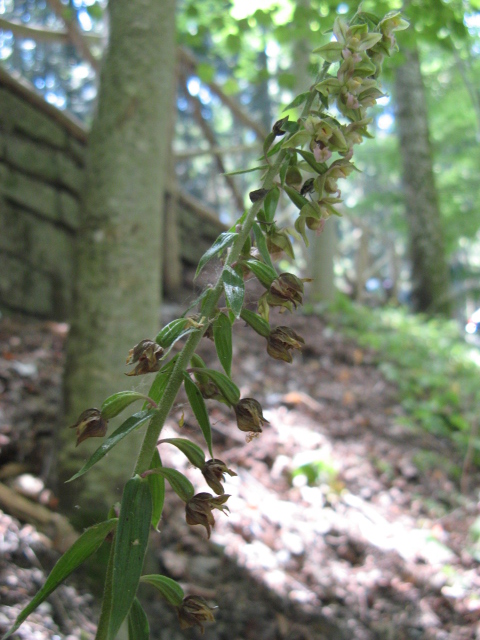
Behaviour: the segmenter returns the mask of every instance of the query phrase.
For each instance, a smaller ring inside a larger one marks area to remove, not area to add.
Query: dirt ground
[[[396,389],[378,372],[375,355],[346,340],[321,318],[296,315],[280,318],[277,324],[288,324],[304,337],[306,345],[291,365],[268,358],[264,340],[241,322],[235,325],[233,378],[244,396],[258,398],[270,423],[259,438],[247,443],[228,407],[209,401],[214,432],[214,453],[239,475],[226,481],[230,517],[218,513],[210,542],[201,527],[187,527],[180,500],[169,493],[159,536],[153,533],[148,573],[160,572],[179,580],[187,593],[201,594],[217,606],[216,625],[208,625],[203,637],[209,640],[404,640],[480,640],[480,472],[470,470],[462,485],[469,488],[462,496],[457,473],[463,462],[450,443],[418,430],[399,405]],[[53,462],[56,422],[61,409],[61,381],[67,325],[6,318],[0,322],[0,484],[28,494],[48,510],[55,510],[55,494],[43,484]],[[4,630],[42,582],[45,568],[52,565],[58,545],[47,533],[6,513],[0,516],[0,633]],[[93,639],[96,603],[78,577],[40,608],[18,632],[17,639]],[[201,637],[198,629],[181,632],[174,613],[147,589],[140,594],[150,617],[152,637],[161,640]],[[164,432],[165,437],[187,434],[201,444],[200,431],[182,395]],[[188,466],[180,451],[162,444],[163,463],[183,470],[199,490],[204,490],[200,472]],[[216,368],[213,345],[205,338],[200,354]],[[177,426],[183,413],[184,426]]]

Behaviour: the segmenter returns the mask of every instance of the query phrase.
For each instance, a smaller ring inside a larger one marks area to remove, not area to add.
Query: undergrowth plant
[[[9,638],[31,612],[35,610],[67,576],[106,542],[111,546],[96,640],[113,640],[126,619],[130,640],[143,640],[149,637],[148,621],[136,594],[140,582],[153,586],[176,609],[182,629],[214,620],[212,607],[200,596],[185,595],[179,583],[163,575],[141,575],[151,527],[156,531],[162,514],[166,480],[185,505],[187,524],[204,526],[209,537],[215,522],[213,510],[228,511],[223,483],[225,474],[237,475],[214,455],[206,398],[224,402],[235,414],[239,430],[246,432],[248,441],[259,435],[266,421],[260,403],[254,398],[240,398],[240,391],[231,378],[232,352],[232,327],[239,318],[266,339],[266,350],[271,357],[291,363],[293,351],[301,348],[305,340],[288,326],[270,326],[268,313],[273,306],[291,311],[303,302],[304,281],[290,273],[277,273],[273,261],[283,253],[294,259],[291,237],[299,234],[308,243],[306,228],[320,232],[328,216],[339,215],[337,207],[341,200],[338,182],[356,169],[351,161],[354,146],[368,136],[366,111],[383,95],[378,80],[384,58],[396,50],[394,32],[408,26],[397,11],[380,18],[359,9],[349,22],[338,16],[333,27],[334,39],[314,51],[325,61],[312,88],[296,97],[286,109],[303,108],[297,120],[284,117],[276,122],[264,142],[262,164],[248,171],[260,172],[259,187],[249,194],[252,205],[227,232],[221,234],[199,262],[197,276],[213,257],[224,262],[216,283],[206,286],[192,308],[162,328],[154,340],[143,340],[131,349],[127,359],[132,376],[156,373],[147,397],[135,391],[122,391],[106,399],[101,408],[84,410],[75,425],[78,445],[87,438],[106,436],[108,421],[138,401],[143,402],[142,410],[130,416],[108,437],[70,481],[83,475],[129,434],[144,426],[146,434],[131,478],[126,482],[120,506],[111,508],[108,519],[87,529],[58,561],[41,590],[25,608],[4,638]],[[159,438],[182,384],[202,432],[209,458],[197,444],[185,438]],[[203,475],[212,492],[198,491],[179,470],[162,466],[160,451],[167,445],[176,446]],[[293,229],[280,228],[274,219],[282,191],[299,210]],[[204,335],[213,338],[222,371],[208,368],[195,351]],[[245,277],[251,274],[265,287],[255,312],[244,307]],[[172,345],[186,337],[185,345],[177,355],[171,356]]]

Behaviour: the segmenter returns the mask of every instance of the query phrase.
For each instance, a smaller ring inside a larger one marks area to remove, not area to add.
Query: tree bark
[[[411,264],[412,300],[414,311],[432,314],[449,314],[449,277],[442,230],[442,224],[433,172],[432,153],[429,136],[427,111],[418,50],[414,47],[402,50],[406,61],[396,70],[395,87],[397,110],[397,123],[403,167],[403,179],[405,195],[406,214],[409,231],[409,243]]]
[[[165,178],[167,173],[170,113],[173,102],[175,43],[174,0],[114,0],[109,3],[110,23],[110,41],[101,72],[98,108],[92,127],[88,151],[84,201],[77,248],[74,310],[68,344],[65,382],[66,424],[73,424],[80,413],[88,407],[99,407],[104,399],[116,391],[147,387],[145,380],[125,378],[125,360],[130,348],[145,338],[153,338],[158,330],[161,289],[161,241]],[[76,503],[80,506],[83,521],[102,512],[113,503],[134,466],[132,443],[119,445],[83,478],[71,484],[62,484],[102,442],[98,439],[88,440],[76,449],[74,431],[63,429],[58,469],[60,499],[64,508],[71,510]]]
[[[308,232],[310,246],[306,251],[306,255],[308,267],[306,275],[312,279],[311,283],[306,286],[306,291],[309,302],[333,302],[336,292],[334,277],[334,264],[337,242],[337,221],[333,218],[327,220],[322,233],[318,235],[313,232]],[[307,40],[296,40],[294,47],[293,63],[296,78],[295,89],[296,94],[306,92],[315,79],[308,71],[312,47]],[[298,5],[302,5],[306,8],[310,6],[308,0],[299,0]]]

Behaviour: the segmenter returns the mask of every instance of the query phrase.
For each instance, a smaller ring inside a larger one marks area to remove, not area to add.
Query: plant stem
[[[184,372],[187,368],[192,357],[210,322],[214,318],[219,300],[223,292],[223,284],[221,275],[208,298],[202,313],[205,317],[203,328],[191,334],[179,355],[155,415],[149,424],[135,468],[135,473],[140,475],[149,469],[161,431],[174,403],[183,380]],[[238,258],[264,201],[260,200],[251,207],[225,262],[225,266],[231,266]],[[274,163],[268,170],[263,181],[262,188],[268,190],[273,187],[275,178],[287,154],[286,150],[280,150]],[[302,110],[302,117],[307,116],[317,93],[313,88]],[[330,65],[325,63],[315,83],[321,81],[325,76]]]

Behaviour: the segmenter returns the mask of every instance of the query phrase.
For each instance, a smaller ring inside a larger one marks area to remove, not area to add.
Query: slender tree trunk
[[[418,53],[416,48],[402,50],[406,60],[397,70],[395,83],[397,112],[397,122],[403,167],[406,213],[409,230],[409,240],[411,263],[412,291],[412,300],[415,311],[420,312],[449,314],[449,277],[444,245],[441,219],[433,172],[432,153],[429,138],[427,109]]]
[[[314,280],[305,288],[310,302],[332,302],[336,292],[334,280],[334,261],[337,243],[337,220],[333,217],[326,221],[322,234],[317,235],[313,232],[308,232],[310,246],[306,252],[308,268],[306,275]],[[308,73],[308,69],[312,47],[308,41],[298,40],[294,47],[294,67],[296,78],[295,93],[305,92],[313,82],[315,78]],[[299,0],[298,4],[309,7],[309,0]]]
[[[174,20],[175,0],[114,0],[109,3],[110,23],[110,42],[101,73],[98,108],[90,134],[83,214],[77,249],[75,304],[68,344],[65,390],[67,423],[73,423],[82,411],[90,407],[99,407],[105,398],[116,391],[146,387],[146,380],[125,377],[125,360],[129,350],[142,339],[154,337],[158,329],[161,283],[161,246],[164,185],[167,168],[170,116],[174,76],[175,28]],[[99,439],[89,440],[76,449],[74,432],[64,428],[58,470],[61,503],[68,509],[78,504],[87,518],[110,505],[133,468],[134,456],[131,445],[118,445],[103,462],[78,481],[66,485],[60,484],[81,466],[90,452],[102,443]]]

